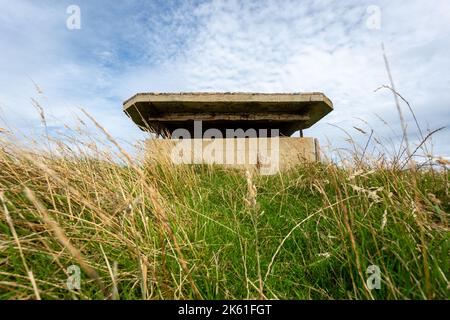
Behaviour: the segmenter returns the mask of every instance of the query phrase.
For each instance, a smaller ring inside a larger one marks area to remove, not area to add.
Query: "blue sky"
[[[364,145],[365,138],[352,127],[373,127],[379,135],[399,139],[400,127],[392,95],[385,91],[373,92],[388,81],[380,47],[381,42],[385,43],[397,89],[409,100],[424,128],[433,129],[450,124],[450,2],[446,0],[312,1],[148,1],[138,0],[118,1],[72,0],[68,1],[32,0],[0,0],[0,115],[12,127],[25,131],[40,128],[40,119],[29,98],[39,99],[49,116],[50,127],[56,129],[75,122],[81,106],[93,114],[115,137],[131,142],[147,137],[122,114],[122,102],[137,92],[158,91],[190,91],[323,92],[334,101],[335,111],[305,133],[337,146],[344,144],[345,134],[329,124],[337,125],[349,130]],[[66,27],[67,9],[71,5],[78,5],[81,11],[81,30],[70,30]],[[435,136],[435,154],[450,157],[449,130]],[[369,28],[366,23],[373,18],[373,5],[381,10],[379,28]],[[412,118],[405,108],[409,132],[414,143],[418,136]],[[43,94],[37,94],[33,81],[41,88]],[[387,121],[394,130],[385,126],[378,116]]]

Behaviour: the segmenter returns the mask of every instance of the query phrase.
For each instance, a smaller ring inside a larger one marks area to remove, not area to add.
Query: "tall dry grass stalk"
[[[2,203],[6,221],[13,235],[15,241],[24,267],[32,285],[35,294],[35,298],[38,300],[42,300],[41,299],[37,285],[33,274],[32,270],[30,270],[26,261],[20,241],[16,231],[14,225],[13,221],[9,213],[9,211],[6,205],[6,200],[5,200],[3,191],[0,191],[0,199]]]
[[[422,210],[422,206],[420,202],[420,195],[418,194],[416,169],[416,165],[411,152],[406,124],[400,104],[399,96],[400,98],[402,96],[396,90],[388,59],[385,50],[384,44],[382,44],[383,56],[387,73],[390,81],[390,88],[393,93],[396,107],[398,112],[403,134],[403,138],[405,142],[405,149],[407,153],[407,163],[409,164],[409,168],[412,173],[412,187],[415,192],[414,196],[415,208],[417,212],[417,221],[420,229],[421,249],[423,260],[423,270],[425,279],[427,298],[432,299],[433,297],[430,278],[428,256],[427,249],[427,245],[425,237],[425,226],[427,223],[426,213]],[[407,103],[415,120],[423,139],[422,132],[416,118],[411,106]],[[403,97],[402,100],[407,102]]]
[[[81,253],[78,249],[73,246],[63,230],[49,215],[46,208],[44,206],[36,197],[34,193],[29,189],[25,189],[25,194],[27,197],[37,209],[49,231],[53,233],[55,237],[68,251],[76,260],[89,277],[94,280],[102,292],[105,297],[110,297],[105,287],[96,270],[90,266]]]
[[[389,157],[385,141],[367,122],[353,129],[365,140],[359,145],[348,130],[343,130],[349,141],[349,149],[336,151],[337,161],[302,165],[272,177],[215,166],[175,166],[164,158],[150,162],[131,153],[88,113],[82,112],[102,135],[89,135],[86,121],[81,118],[75,129],[68,128],[63,135],[49,137],[50,146],[42,148],[30,141],[26,147],[15,139],[16,133],[0,132],[0,298],[7,299],[193,299],[412,299],[445,298],[449,287],[448,258],[448,169],[449,163],[437,157],[430,157],[440,167],[416,166],[415,170],[401,168],[409,156],[402,156],[405,147],[397,147]],[[82,268],[82,288],[78,293],[64,288],[68,275],[65,269],[74,263]],[[372,290],[366,285],[367,267],[376,264],[382,271],[382,290]],[[420,151],[412,149],[411,158]],[[430,141],[424,135],[424,145]]]

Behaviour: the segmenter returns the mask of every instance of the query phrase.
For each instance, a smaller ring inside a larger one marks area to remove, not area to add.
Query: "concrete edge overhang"
[[[306,93],[199,93],[138,93],[123,103],[124,112],[143,130],[154,132],[165,126],[170,132],[173,128],[191,124],[196,120],[201,120],[212,126],[212,122],[220,127],[231,125],[249,126],[255,124],[259,127],[280,127],[287,136],[296,131],[309,128],[333,110],[333,103],[322,93],[316,92]]]

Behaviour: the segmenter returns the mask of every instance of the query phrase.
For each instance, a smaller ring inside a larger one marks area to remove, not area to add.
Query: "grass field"
[[[447,299],[449,291],[449,218],[448,171],[444,162],[441,167],[417,170],[401,169],[392,163],[380,162],[370,164],[360,157],[354,166],[346,167],[333,164],[309,164],[270,177],[209,166],[173,166],[167,163],[149,164],[133,160],[121,147],[105,154],[95,143],[86,144],[92,152],[77,150],[60,142],[58,153],[32,151],[31,147],[22,148],[3,139],[0,150],[0,299],[328,299]],[[368,266],[377,265],[381,272],[381,289],[372,290],[367,286]],[[81,290],[67,290],[66,282],[71,273],[71,264],[81,267]],[[122,165],[113,158],[123,158]]]

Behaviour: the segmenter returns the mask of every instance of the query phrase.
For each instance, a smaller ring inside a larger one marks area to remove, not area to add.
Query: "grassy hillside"
[[[448,174],[446,170],[409,171],[387,166],[361,166],[357,169],[343,169],[333,165],[316,164],[306,165],[270,178],[216,167],[137,164],[122,149],[120,154],[127,165],[118,165],[106,156],[76,156],[68,151],[64,156],[34,152],[3,143],[0,152],[0,299],[98,299],[109,298],[132,299],[248,299],[443,299],[449,296],[449,215]],[[66,290],[67,270],[70,265],[81,266],[81,290]],[[369,290],[366,284],[367,268],[375,264],[381,269],[381,290]]]

